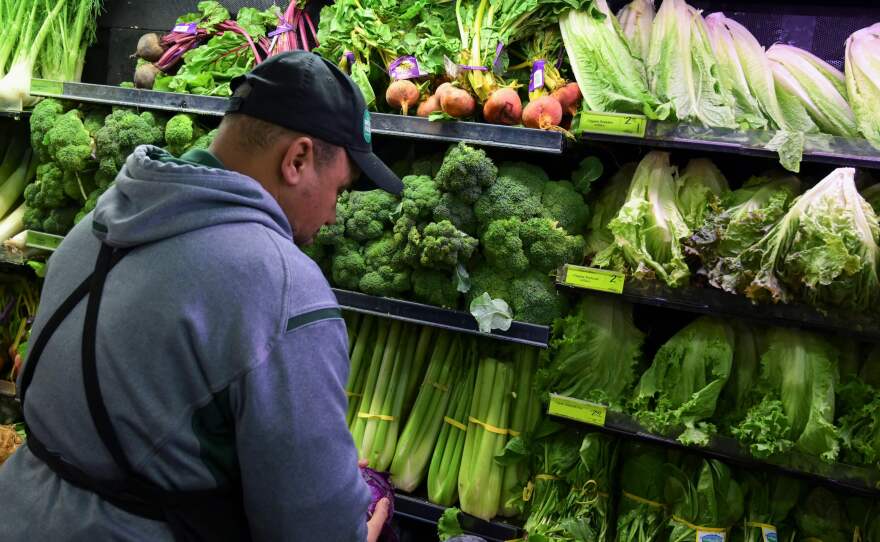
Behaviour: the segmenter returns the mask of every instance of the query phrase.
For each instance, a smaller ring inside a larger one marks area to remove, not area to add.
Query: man
[[[357,87],[332,64],[311,53],[297,52],[273,57],[233,83],[234,96],[210,151],[191,151],[177,160],[155,146],[137,148],[93,213],[74,228],[51,259],[19,389],[29,433],[28,442],[0,470],[0,501],[3,505],[0,540],[275,540],[374,541],[387,515],[387,501],[381,501],[368,527],[365,517],[370,495],[359,474],[356,451],[346,426],[347,335],[337,302],[319,268],[295,246],[309,243],[321,225],[334,223],[336,198],[363,172],[375,185],[398,194],[403,184],[371,151],[369,116]]]

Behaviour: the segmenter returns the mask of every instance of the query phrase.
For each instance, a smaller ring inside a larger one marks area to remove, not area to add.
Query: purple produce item
[[[371,502],[368,509],[368,519],[372,517],[378,502],[383,498],[389,499],[388,517],[383,527],[379,540],[385,542],[398,542],[398,538],[396,533],[391,526],[391,522],[394,514],[394,491],[390,481],[390,474],[376,471],[367,467],[361,468],[361,474],[370,489],[371,495]]]

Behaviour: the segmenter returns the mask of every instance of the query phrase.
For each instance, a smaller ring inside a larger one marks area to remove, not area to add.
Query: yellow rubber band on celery
[[[377,414],[373,414],[369,413],[359,412],[357,415],[358,418],[369,419],[376,419],[384,421],[395,421],[396,417],[388,415]]]
[[[362,397],[363,394],[353,392],[345,391],[346,396],[351,397]]]
[[[746,527],[752,527],[756,528],[772,530],[776,530],[776,527],[774,525],[758,522],[746,521],[745,524]]]
[[[655,501],[653,501],[625,491],[622,491],[622,496],[632,501],[658,508],[665,508],[665,504]]]
[[[446,416],[444,416],[443,421],[454,427],[463,431],[467,431],[467,426],[458,421]]]
[[[512,429],[508,429],[508,434],[511,436],[516,437],[518,437],[522,434],[518,431],[516,431]]]
[[[469,417],[468,422],[476,424],[482,427],[486,430],[493,433],[501,435],[506,435],[509,433],[508,429],[503,428],[499,428],[485,422],[475,419],[477,418]]]
[[[554,480],[558,480],[559,478],[558,476],[547,474],[539,474],[535,476],[535,480],[546,480],[550,481]]]

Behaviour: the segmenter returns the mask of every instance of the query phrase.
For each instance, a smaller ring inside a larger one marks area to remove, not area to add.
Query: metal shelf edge
[[[735,439],[718,435],[711,437],[709,446],[705,447],[684,445],[674,437],[658,435],[646,430],[630,416],[609,410],[606,414],[604,426],[587,424],[556,416],[553,418],[587,429],[593,429],[662,446],[685,450],[745,467],[757,468],[815,482],[841,490],[869,497],[880,498],[880,472],[869,468],[839,463],[830,464],[821,462],[818,458],[796,453],[789,455],[794,460],[799,460],[803,464],[831,470],[834,474],[823,474],[801,469],[772,460],[760,460],[752,457]]]
[[[445,329],[452,331],[543,348],[546,348],[549,340],[549,327],[515,321],[507,331],[496,330],[488,334],[479,331],[477,324],[472,315],[466,312],[448,309],[402,300],[380,297],[333,288],[341,308],[366,314]]]
[[[495,521],[487,521],[462,512],[459,516],[459,521],[463,530],[468,533],[480,536],[493,541],[504,541],[516,539],[521,536],[521,529],[513,525]],[[419,521],[436,524],[446,508],[418,497],[399,492],[395,492],[395,514]]]

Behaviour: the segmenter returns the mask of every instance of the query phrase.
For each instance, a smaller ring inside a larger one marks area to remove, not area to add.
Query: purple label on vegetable
[[[562,63],[563,62],[564,48],[560,48],[555,66],[557,70],[561,69]]]
[[[389,76],[393,79],[398,80],[417,78],[427,74],[421,72],[417,59],[413,56],[406,55],[395,59],[390,65],[388,69]]]
[[[488,71],[488,68],[483,66],[462,65],[458,65],[459,69],[467,71]]]
[[[343,55],[348,61],[351,65],[352,64],[356,61],[355,56],[353,52],[349,51],[345,51]]]
[[[288,32],[293,31],[294,27],[288,24],[284,23],[278,26],[275,30],[268,34],[268,37],[272,37]]]
[[[504,44],[500,40],[496,47],[496,50],[492,65],[492,70],[494,74],[499,75],[503,75],[502,57],[502,53],[504,48]]]
[[[176,24],[172,30],[173,33],[192,34],[197,34],[197,23],[186,23],[184,24]]]
[[[529,93],[544,87],[545,81],[544,73],[545,67],[545,60],[536,60],[533,65],[529,85]]]

